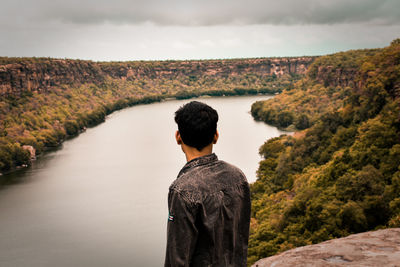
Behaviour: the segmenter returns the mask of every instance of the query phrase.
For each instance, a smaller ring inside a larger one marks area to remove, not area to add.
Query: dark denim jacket
[[[234,266],[241,267],[246,266],[250,216],[250,193],[248,183],[244,175],[238,168],[223,161],[219,161],[215,153],[192,160],[187,163],[180,172],[177,179],[172,183],[169,189],[168,202],[169,212],[167,234],[167,246],[165,266],[191,266],[195,267],[220,266]]]

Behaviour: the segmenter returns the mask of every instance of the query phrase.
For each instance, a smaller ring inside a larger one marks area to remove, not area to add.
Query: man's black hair
[[[178,129],[181,137],[184,144],[195,148],[200,151],[205,147],[213,142],[213,139],[217,129],[218,115],[217,111],[205,104],[197,101],[192,101],[179,108],[175,113],[175,121],[178,125]]]

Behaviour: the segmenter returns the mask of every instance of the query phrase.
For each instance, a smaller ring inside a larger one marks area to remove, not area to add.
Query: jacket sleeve
[[[195,224],[196,218],[196,210],[192,203],[186,200],[184,196],[172,189],[170,189],[168,197],[168,208],[169,210],[167,232],[167,247],[166,252],[165,267],[185,266],[189,267],[190,263],[196,243],[198,234],[198,231]]]

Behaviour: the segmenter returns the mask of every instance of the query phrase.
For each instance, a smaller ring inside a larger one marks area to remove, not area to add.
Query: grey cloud
[[[217,25],[241,25],[258,24],[281,25],[312,24],[373,23],[371,24],[400,25],[400,0],[394,0],[289,0],[161,0],[67,0],[3,0],[0,15],[0,25],[5,25],[10,22],[19,23],[44,23],[54,21],[75,24],[98,24],[102,23],[125,24],[138,24],[147,22],[162,25],[200,26]]]

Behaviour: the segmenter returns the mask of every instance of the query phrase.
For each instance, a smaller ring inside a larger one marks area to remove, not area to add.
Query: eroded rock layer
[[[297,58],[269,58],[247,59],[212,60],[168,61],[148,61],[116,62],[98,62],[79,60],[40,58],[0,58],[0,95],[18,95],[25,91],[36,92],[46,92],[53,86],[58,86],[63,84],[72,85],[78,85],[84,83],[89,83],[100,84],[108,77],[115,79],[132,80],[143,78],[155,79],[160,78],[172,78],[184,75],[226,77],[249,73],[253,73],[264,76],[273,75],[280,76],[286,74],[304,74],[309,66],[315,58],[313,57],[299,57]]]

